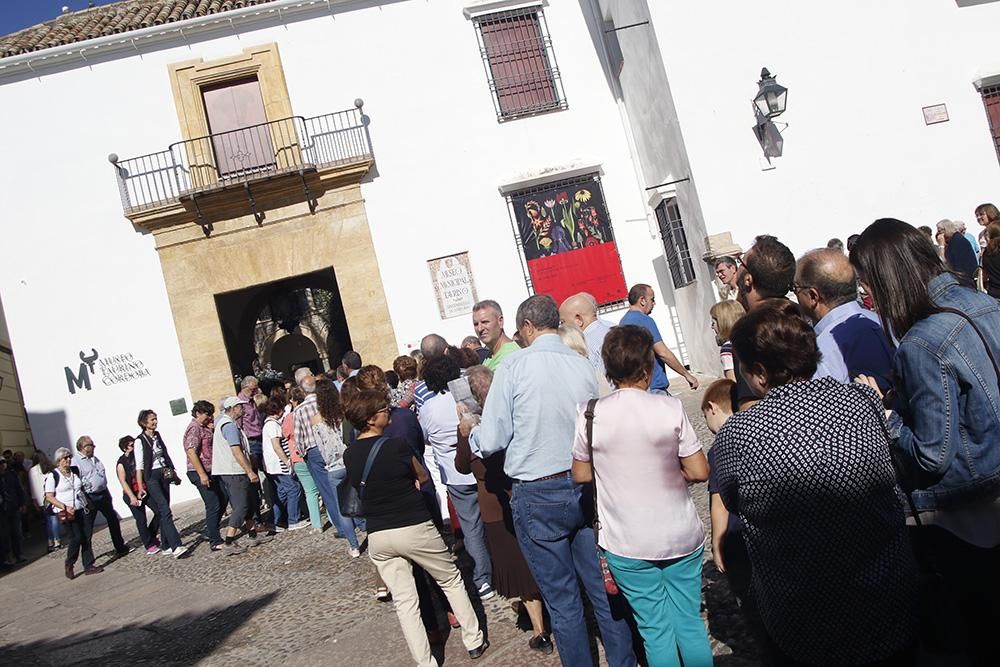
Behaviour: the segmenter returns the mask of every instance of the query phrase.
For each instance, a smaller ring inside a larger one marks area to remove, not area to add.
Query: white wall
[[[1000,22],[1000,5],[960,8],[948,1],[914,3],[901,0],[812,3],[790,1],[699,3],[674,1],[649,3],[709,232],[732,231],[737,242],[747,248],[756,234],[773,232],[798,255],[835,237],[845,239],[879,217],[896,217],[916,225],[931,225],[943,217],[965,220],[975,232],[974,206],[1000,199],[998,160],[992,145],[983,104],[972,82],[984,74],[1000,74],[995,35]],[[752,132],[753,116],[750,104],[763,65],[789,90],[784,150],[773,171],[760,170],[761,151]],[[951,121],[926,127],[920,107],[946,103]]]
[[[469,250],[480,298],[495,298],[507,309],[509,333],[517,304],[527,296],[506,205],[497,188],[523,174],[586,161],[602,165],[604,189],[628,281],[657,284],[653,263],[663,253],[658,239],[651,238],[645,217],[645,199],[635,179],[617,110],[577,5],[560,1],[545,9],[570,109],[498,125],[471,22],[462,15],[463,1],[406,2],[311,18],[105,60],[90,54],[90,64],[25,79],[0,79],[0,104],[6,111],[0,135],[6,158],[0,165],[0,182],[4,183],[5,262],[0,263],[0,285],[34,435],[39,445],[51,452],[86,432],[96,440],[98,455],[112,468],[120,435],[136,432],[135,418],[140,408],[154,408],[174,460],[182,467],[181,435],[188,416],[170,417],[168,400],[190,397],[154,242],[124,219],[113,171],[106,159],[112,151],[124,158],[162,150],[180,138],[166,65],[198,57],[210,59],[236,54],[249,45],[276,41],[279,45],[294,112],[307,117],[348,108],[357,96],[365,99],[377,164],[377,176],[362,186],[390,311],[401,352],[431,330],[457,342],[471,331],[470,317],[440,321],[425,260],[458,251]],[[64,367],[79,368],[79,353],[93,348],[103,355],[130,353],[148,367],[152,376],[121,385],[68,393]],[[195,498],[195,489],[187,483],[175,489],[175,497]],[[657,311],[664,334],[671,329],[665,312]],[[347,254],[329,259],[334,266],[351,260]]]

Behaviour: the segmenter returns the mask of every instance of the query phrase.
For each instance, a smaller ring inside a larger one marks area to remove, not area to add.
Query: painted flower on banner
[[[591,194],[589,190],[585,189],[580,189],[582,190],[577,191],[574,198],[576,202],[580,203],[584,203],[588,202],[591,198]]]
[[[565,204],[569,202],[569,197],[567,192],[563,191],[558,193],[556,199],[559,204]]]
[[[544,205],[549,209],[550,209],[554,208],[556,204],[556,200],[548,199],[550,200],[545,200]]]

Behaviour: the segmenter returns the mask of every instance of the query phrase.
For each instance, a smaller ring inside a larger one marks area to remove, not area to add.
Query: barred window
[[[566,108],[565,96],[542,8],[537,6],[479,16],[474,20],[481,53],[499,121],[556,109]]]
[[[655,211],[668,265],[675,288],[681,288],[694,282],[696,277],[684,228],[676,198],[664,199],[656,208]]]
[[[993,86],[989,87],[984,87],[981,92],[990,127],[993,143],[999,159],[1000,159],[1000,86]]]

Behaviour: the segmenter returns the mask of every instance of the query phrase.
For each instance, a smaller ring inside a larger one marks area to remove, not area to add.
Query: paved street
[[[0,579],[0,664],[39,665],[113,664],[298,665],[409,665],[409,655],[391,606],[374,601],[374,568],[366,557],[350,560],[345,541],[333,539],[331,532],[311,536],[307,530],[279,534],[273,541],[227,559],[208,552],[207,543],[198,542],[202,505],[195,501],[175,508],[175,516],[193,553],[180,561],[161,555],[148,557],[139,550],[111,564],[103,574],[69,581],[63,577],[62,554],[40,555],[28,565]],[[725,579],[706,561],[704,584],[713,648],[719,665],[751,665],[754,650],[735,604],[730,600]],[[495,597],[482,610],[492,647],[480,662],[480,666],[558,665],[558,658],[541,656],[527,649],[529,634],[517,629],[515,614],[507,602]],[[698,411],[700,391],[681,394],[691,418],[706,445],[711,442]],[[457,633],[449,637],[443,656],[445,665],[469,662]],[[107,564],[111,547],[106,531],[101,529],[95,537],[95,553],[106,553],[97,562]],[[709,522],[705,484],[695,486],[695,497],[707,528]],[[122,522],[128,538],[136,536],[131,518]]]

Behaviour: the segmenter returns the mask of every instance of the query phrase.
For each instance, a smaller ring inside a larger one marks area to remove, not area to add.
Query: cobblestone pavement
[[[368,558],[350,559],[345,541],[334,538],[331,531],[313,536],[306,530],[281,533],[272,541],[227,559],[211,552],[198,535],[203,510],[199,500],[175,506],[175,518],[192,553],[179,561],[163,555],[147,556],[140,550],[112,563],[103,574],[66,581],[61,568],[62,554],[41,555],[32,563],[0,579],[0,664],[39,665],[105,664],[304,665],[337,664],[383,666],[412,664],[391,605],[374,601],[374,569]],[[708,545],[703,583],[706,613],[717,665],[756,665],[754,645],[722,575],[712,565]],[[558,657],[539,655],[526,647],[530,634],[520,630],[510,603],[497,597],[478,610],[485,622],[492,649],[477,663],[484,666],[558,665]],[[700,392],[685,391],[679,394],[706,446],[712,442],[699,413]],[[448,665],[468,662],[459,636],[452,632],[440,657]],[[101,530],[93,540],[100,564],[108,564],[111,549],[107,531]],[[698,509],[708,527],[708,499],[704,483],[693,488]],[[128,538],[136,534],[130,518],[121,522]]]

